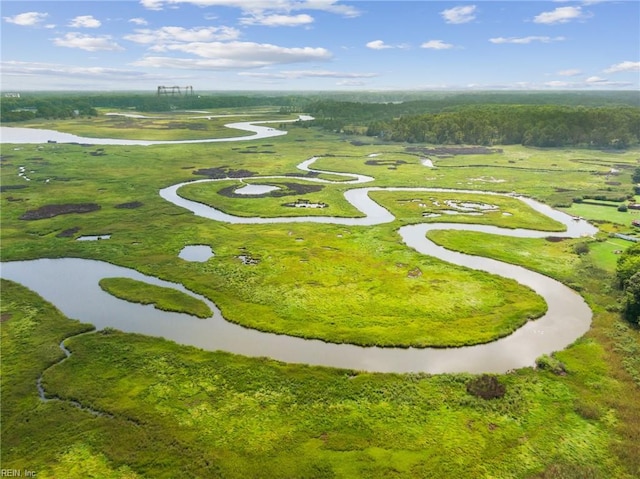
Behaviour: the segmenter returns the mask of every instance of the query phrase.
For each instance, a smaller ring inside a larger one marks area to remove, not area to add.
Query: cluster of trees
[[[361,109],[359,104],[322,101],[310,105],[310,113],[316,117],[314,124],[324,128],[345,133],[359,132],[357,125],[366,125],[366,135],[378,137],[387,141],[410,142],[422,142],[438,144],[475,144],[479,145],[512,144],[541,147],[586,146],[624,148],[640,143],[640,108],[633,106],[601,106],[595,107],[560,105],[521,105],[493,104],[460,106],[441,111],[425,112],[425,108],[438,108],[436,103],[414,102],[400,105],[386,104],[368,105]],[[421,114],[413,113],[422,108]]]
[[[464,108],[453,112],[406,116],[390,121],[374,121],[368,126],[367,135],[382,137],[391,141],[436,143],[441,144],[477,144],[482,145],[505,144],[519,144],[539,147],[584,146],[623,148],[640,143],[640,108],[630,107],[582,107],[539,105],[484,105]]]
[[[635,324],[640,324],[640,243],[637,243],[629,248],[619,257],[617,265],[617,278],[619,285],[623,292],[622,304],[624,317],[631,322]]]

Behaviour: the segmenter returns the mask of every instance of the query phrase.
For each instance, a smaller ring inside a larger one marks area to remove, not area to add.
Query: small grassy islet
[[[156,308],[162,310],[189,314],[201,318],[207,318],[212,315],[212,311],[204,302],[181,291],[168,287],[163,287],[128,278],[119,277],[117,278],[104,278],[99,281],[99,285],[103,290],[116,297],[131,302],[143,304],[151,304]]]

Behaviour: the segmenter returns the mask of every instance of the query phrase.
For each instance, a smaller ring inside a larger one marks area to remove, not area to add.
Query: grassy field
[[[485,401],[466,392],[473,375],[412,375],[378,374],[287,364],[180,346],[168,341],[110,330],[76,336],[90,327],[74,322],[21,286],[2,281],[2,467],[36,470],[39,477],[163,477],[348,478],[352,477],[607,478],[631,479],[640,475],[640,336],[618,317],[613,277],[616,250],[626,246],[602,233],[595,239],[555,241],[507,238],[479,233],[436,231],[429,237],[447,247],[523,265],[554,277],[581,292],[594,311],[593,326],[586,336],[555,356],[567,373],[527,368],[496,377],[507,388],[504,397]],[[62,145],[2,145],[2,261],[65,256],[103,260],[177,283],[214,301],[229,320],[254,328],[338,342],[362,344],[450,346],[492,341],[545,310],[544,301],[513,281],[453,266],[405,248],[395,230],[407,223],[442,220],[557,231],[558,225],[529,210],[515,199],[464,194],[377,192],[371,196],[397,216],[395,222],[370,228],[303,223],[272,225],[230,225],[200,218],[159,198],[157,190],[175,183],[203,178],[199,169],[246,170],[258,175],[304,174],[294,167],[311,156],[321,156],[313,168],[371,175],[377,180],[364,186],[427,186],[524,193],[551,204],[561,204],[584,192],[622,194],[631,190],[630,175],[639,151],[613,153],[590,150],[541,150],[512,146],[490,154],[433,158],[436,168],[425,167],[408,145],[352,144],[352,138],[291,126],[288,136],[242,144],[179,145],[143,147]],[[341,197],[347,185],[335,184],[298,196],[300,180],[252,180],[246,182],[286,186],[289,197],[246,198],[231,194],[238,181],[213,182],[184,189],[186,194],[235,215],[281,216],[282,203],[298,197],[331,205],[315,214],[356,215]],[[446,201],[488,203],[498,208],[479,216],[460,215],[426,218],[423,213],[442,213]],[[19,218],[43,206],[95,203],[100,209],[33,220]],[[177,256],[187,244],[209,245],[217,254],[204,263],[187,263]],[[75,242],[78,235],[111,233],[111,240]],[[606,175],[612,164],[625,166],[613,186]],[[60,400],[40,401],[36,383],[41,374],[47,397]],[[66,361],[58,343],[72,336],[65,344],[73,354]],[[588,241],[588,253],[577,254],[576,245]],[[72,404],[70,400],[104,414],[97,416]],[[624,225],[606,224],[600,226],[625,233]],[[289,214],[309,215],[312,210],[291,208]],[[244,264],[240,256],[255,258],[255,264]],[[127,296],[142,289],[126,286]],[[151,291],[155,303],[164,292]],[[65,127],[80,135],[73,122]],[[130,134],[145,134],[145,125]]]

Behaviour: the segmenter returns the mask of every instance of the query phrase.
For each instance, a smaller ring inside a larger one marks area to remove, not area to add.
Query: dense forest
[[[521,144],[526,146],[547,147],[583,146],[588,147],[626,148],[640,143],[640,95],[636,92],[489,92],[467,93],[442,92],[328,93],[219,93],[173,96],[136,93],[52,94],[25,94],[17,98],[2,98],[1,122],[14,122],[37,118],[56,119],[97,115],[97,108],[119,108],[145,112],[163,112],[188,109],[241,108],[268,106],[277,107],[282,114],[305,112],[315,117],[315,121],[306,123],[305,127],[313,126],[346,134],[360,134],[395,142],[423,142],[437,144]]]

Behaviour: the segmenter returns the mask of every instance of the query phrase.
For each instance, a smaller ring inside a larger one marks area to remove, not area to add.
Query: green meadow
[[[591,330],[572,345],[533,366],[494,376],[504,388],[504,396],[484,400],[467,391],[474,374],[381,374],[284,363],[183,346],[170,341],[112,330],[93,331],[18,284],[2,280],[2,468],[36,470],[39,478],[215,478],[576,478],[629,479],[640,476],[640,333],[620,319],[614,279],[617,254],[631,243],[608,236],[610,232],[634,233],[630,222],[602,212],[617,213],[616,208],[572,203],[576,197],[628,195],[632,190],[631,172],[637,165],[640,150],[550,149],[500,146],[485,154],[428,155],[407,144],[385,144],[373,138],[356,138],[290,124],[286,136],[234,143],[147,146],[1,145],[2,261],[68,257],[102,260],[182,285],[214,302],[227,320],[259,330],[338,343],[408,347],[453,347],[491,342],[543,314],[547,304],[533,292],[512,280],[456,266],[418,253],[403,244],[396,230],[407,224],[446,221],[548,231],[548,239],[511,238],[465,231],[433,231],[428,238],[448,248],[517,264],[552,277],[580,292],[594,312]],[[237,216],[362,216],[342,195],[350,188],[376,186],[457,188],[479,193],[376,191],[369,196],[396,216],[392,222],[369,227],[308,223],[232,224],[201,218],[160,198],[158,190],[174,184],[213,176],[245,176],[183,186],[178,194]],[[181,139],[234,136],[219,120],[190,119],[183,112],[169,118],[148,120],[112,117],[31,123],[35,127],[58,129],[80,135],[148,139]],[[123,278],[108,278],[102,286],[116,297],[203,317],[209,315],[205,304],[187,296]],[[561,226],[511,197],[483,195],[481,191],[518,192],[598,223],[601,230],[595,238],[557,239]],[[323,172],[317,176],[336,183],[313,183],[295,165],[317,155],[313,169],[373,176],[375,181],[358,185],[344,184],[346,178]],[[92,211],[21,220],[46,206],[96,204]],[[194,244],[209,245],[216,254],[205,262],[187,262],[177,257],[182,247]],[[265,196],[244,196],[233,192],[247,183],[279,187]],[[446,213],[452,203],[491,205],[477,215]],[[298,200],[326,203],[326,208],[296,208],[283,205]],[[252,116],[231,117],[232,121],[290,118],[277,114]],[[111,234],[107,241],[75,241],[80,235]],[[40,377],[48,401],[41,401],[36,383]],[[71,356],[67,360],[59,345],[64,339]],[[435,168],[422,165],[425,157],[432,158]],[[614,180],[608,174],[614,164],[619,171]]]

